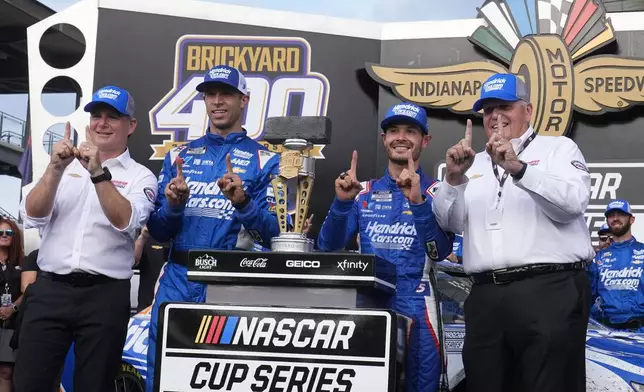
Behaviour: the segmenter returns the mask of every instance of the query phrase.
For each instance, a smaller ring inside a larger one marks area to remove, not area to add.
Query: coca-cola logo
[[[240,267],[245,268],[265,268],[267,264],[268,259],[264,258],[259,258],[253,259],[243,258],[240,263]]]

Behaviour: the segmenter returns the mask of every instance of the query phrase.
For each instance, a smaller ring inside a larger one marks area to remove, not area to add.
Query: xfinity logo
[[[217,259],[209,255],[205,255],[198,257],[195,261],[195,267],[202,270],[205,269],[209,269],[216,268],[217,266]]]
[[[253,259],[243,258],[240,263],[240,267],[245,268],[265,268],[267,265],[267,258],[261,258]]]
[[[337,268],[342,269],[340,270],[345,271],[348,269],[359,269],[365,272],[369,264],[368,262],[363,262],[362,260],[354,261],[349,261],[345,259],[346,260],[340,261],[337,264]]]
[[[295,268],[320,268],[320,262],[316,260],[287,260],[286,262],[286,266],[288,267]]]

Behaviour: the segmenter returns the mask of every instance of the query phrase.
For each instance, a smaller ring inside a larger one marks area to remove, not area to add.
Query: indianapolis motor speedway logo
[[[492,61],[479,61],[433,68],[397,68],[367,63],[366,68],[372,78],[382,85],[390,87],[399,98],[432,108],[445,108],[457,114],[469,114],[485,80],[495,73],[511,72],[523,78],[529,89],[531,101],[534,107],[532,122],[534,129],[541,135],[565,135],[569,129],[573,111],[597,115],[611,111],[619,111],[644,102],[644,60],[605,55],[583,58],[616,40],[614,30],[600,0],[528,0],[524,1],[490,0],[477,9],[485,21],[468,39],[503,63]]]
[[[251,139],[258,140],[262,138],[265,119],[269,117],[289,116],[326,116],[330,85],[325,75],[310,71],[311,51],[309,43],[304,38],[289,37],[231,36],[209,35],[186,35],[177,40],[176,46],[174,80],[173,88],[149,112],[152,135],[170,136],[160,144],[151,146],[153,153],[150,160],[162,160],[170,149],[203,136],[208,126],[208,118],[202,95],[195,90],[196,86],[203,81],[206,72],[215,65],[224,64],[238,68],[246,78],[250,97],[250,101],[243,114],[242,124]],[[315,158],[325,158],[322,154],[323,145],[315,145],[310,155]],[[281,152],[281,147],[259,141],[274,152]]]

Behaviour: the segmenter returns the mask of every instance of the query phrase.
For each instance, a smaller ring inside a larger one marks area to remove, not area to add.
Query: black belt
[[[62,275],[44,271],[40,271],[38,275],[43,278],[75,287],[85,287],[117,281],[118,280],[104,275],[88,274],[90,273],[73,272],[69,274]]]
[[[187,266],[189,262],[189,255],[188,251],[185,251],[171,250],[168,260],[175,263],[185,266]]]
[[[606,320],[602,323],[614,329],[623,330],[631,330],[635,331],[644,326],[644,317],[638,317],[636,318],[632,318],[627,321],[628,322],[617,324],[612,323]]]
[[[497,284],[503,284],[528,278],[534,276],[549,273],[576,270],[582,270],[586,268],[586,261],[579,261],[577,262],[564,264],[556,263],[551,263],[533,264],[524,266],[501,269],[481,273],[477,273],[470,275],[471,282],[478,284],[492,283]]]

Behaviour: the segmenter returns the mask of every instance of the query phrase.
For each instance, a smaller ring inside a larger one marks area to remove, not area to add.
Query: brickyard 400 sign
[[[200,93],[195,90],[196,86],[203,81],[205,73],[215,65],[224,64],[238,68],[246,78],[251,99],[244,114],[243,125],[251,139],[261,139],[266,117],[294,115],[301,116],[326,116],[330,85],[326,77],[310,70],[311,48],[305,39],[288,37],[209,36],[197,35],[186,35],[177,40],[175,60],[174,87],[149,113],[152,134],[170,136],[161,145],[152,145],[153,153],[150,159],[162,160],[169,149],[203,136],[208,126],[207,112]],[[317,146],[312,153],[315,158],[323,158],[321,151],[324,146]],[[271,150],[280,151],[279,147],[266,144]]]

